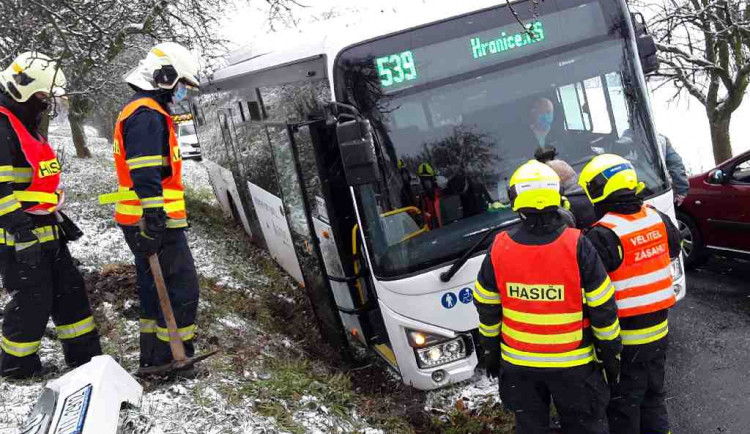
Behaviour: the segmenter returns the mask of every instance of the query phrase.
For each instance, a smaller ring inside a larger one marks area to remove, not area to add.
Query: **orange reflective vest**
[[[184,199],[184,188],[181,175],[182,169],[182,161],[174,123],[171,117],[157,102],[150,98],[142,98],[131,102],[121,111],[115,127],[113,152],[119,187],[118,192],[102,195],[99,200],[101,204],[116,203],[114,218],[119,225],[132,226],[137,225],[143,214],[143,208],[156,208],[163,207],[168,217],[167,228],[179,228],[187,226],[187,216]],[[150,156],[131,159],[127,159],[126,155],[123,131],[124,123],[134,112],[142,107],[146,107],[162,114],[166,118],[169,134],[169,155],[156,157]],[[133,182],[129,171],[139,168],[154,166],[171,167],[171,175],[162,180],[163,197],[145,198],[139,198],[133,189]]]
[[[578,241],[581,235],[579,230],[568,228],[554,242],[544,245],[524,245],[517,243],[505,232],[497,235],[491,251],[497,285],[503,309],[501,330],[503,359],[510,363],[526,366],[553,367],[569,367],[583,365],[594,359],[593,345],[582,346],[584,339],[584,330],[590,327],[589,319],[584,318],[584,302],[577,253]]]
[[[24,190],[14,191],[15,199],[23,204],[23,208],[26,213],[38,215],[45,215],[53,213],[58,207],[60,200],[61,193],[58,189],[61,177],[62,169],[53,149],[46,139],[35,137],[14,114],[4,107],[0,107],[0,113],[6,116],[18,138],[25,158],[31,167],[30,172],[30,185]],[[23,172],[23,168],[10,168],[11,172]],[[15,174],[10,172],[9,177]]]
[[[673,288],[670,266],[670,259],[667,230],[661,217],[652,207],[644,206],[638,213],[629,215],[608,213],[596,224],[610,229],[619,237],[623,251],[623,260],[619,268],[609,274],[616,291],[616,301],[620,318],[628,317],[655,312],[673,306],[676,300]]]

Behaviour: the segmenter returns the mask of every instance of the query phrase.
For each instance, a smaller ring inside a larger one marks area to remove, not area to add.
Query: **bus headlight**
[[[677,281],[683,277],[683,270],[681,260],[681,255],[671,261],[670,268],[671,276],[673,281]]]
[[[458,338],[452,339],[424,348],[415,350],[417,357],[417,361],[420,368],[430,368],[442,365],[465,358],[468,354],[467,347],[463,338]]]

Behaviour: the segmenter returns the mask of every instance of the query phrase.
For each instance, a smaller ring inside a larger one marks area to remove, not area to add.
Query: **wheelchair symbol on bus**
[[[471,288],[466,287],[466,288],[461,289],[459,293],[459,299],[462,303],[467,304],[471,303],[473,300],[473,296]]]

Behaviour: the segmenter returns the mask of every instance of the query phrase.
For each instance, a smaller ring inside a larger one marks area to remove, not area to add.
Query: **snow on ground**
[[[231,369],[233,355],[218,355],[205,364],[207,373],[195,380],[180,380],[170,384],[146,384],[141,408],[126,411],[121,417],[119,432],[125,434],[205,434],[234,433],[241,434],[286,432],[279,428],[275,418],[260,415],[254,407],[259,403],[247,396],[233,396],[231,392],[247,387],[250,382],[268,379],[271,375],[247,371],[238,376]],[[82,270],[105,273],[119,265],[133,262],[121,233],[112,220],[112,206],[99,206],[97,195],[117,190],[110,147],[105,139],[94,138],[89,141],[92,158],[83,160],[74,157],[75,152],[65,126],[52,126],[50,140],[58,152],[64,168],[64,186],[67,192],[65,211],[85,232],[84,238],[70,245],[72,255],[80,261]],[[223,240],[207,228],[196,225],[187,233],[199,274],[217,281],[219,286],[248,289],[250,298],[254,295],[251,290],[268,284],[269,279],[255,263],[266,253],[254,248],[257,257],[245,257],[236,246],[247,241],[241,236]],[[137,367],[139,330],[137,320],[123,320],[123,312],[133,307],[134,300],[121,301],[115,294],[104,294],[105,301],[94,306],[98,316],[113,322],[101,325],[103,347],[131,371]],[[15,433],[41,393],[44,384],[37,382],[7,382],[0,379],[0,434]],[[380,432],[369,428],[353,409],[345,418],[331,412],[323,402],[304,405],[304,411],[290,411],[292,421],[309,433]],[[245,339],[262,339],[263,331],[240,316],[230,312],[216,322],[211,332],[221,336],[241,336]],[[215,204],[205,169],[198,162],[185,161],[184,184],[209,205]],[[45,336],[40,353],[44,364],[63,368],[64,364],[59,343]],[[277,358],[273,348],[264,346],[259,361]],[[279,342],[281,348],[290,348],[295,344],[282,337],[265,338]],[[283,408],[298,408],[290,402],[273,398]],[[0,295],[0,310],[8,302],[8,296]],[[210,307],[204,297],[201,301],[201,312]],[[51,322],[46,335],[54,336]],[[117,303],[122,311],[115,309]]]
[[[499,392],[499,385],[497,379],[491,380],[485,376],[483,371],[478,371],[478,373],[466,382],[436,390],[429,392],[425,403],[425,411],[432,412],[442,413],[456,407],[457,405],[466,410],[474,410],[486,404],[500,403]]]

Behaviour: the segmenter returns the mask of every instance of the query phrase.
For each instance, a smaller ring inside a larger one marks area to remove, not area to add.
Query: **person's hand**
[[[617,357],[612,357],[607,359],[603,361],[603,367],[606,375],[607,383],[609,384],[610,388],[614,388],[618,383],[619,385],[621,370],[621,362],[619,354]]]
[[[686,199],[687,195],[675,194],[674,199],[675,206],[679,207],[684,201]]]
[[[34,267],[40,265],[42,254],[41,245],[37,236],[29,229],[25,229],[14,233],[15,253],[17,261],[28,266]]]
[[[485,351],[484,356],[484,366],[487,376],[491,379],[495,378],[499,378],[501,372],[500,353],[499,351]]]
[[[141,225],[141,229],[137,240],[136,247],[137,251],[145,256],[150,256],[159,252],[162,242],[163,235],[166,228],[166,215],[163,209],[148,209],[144,211],[143,221]]]
[[[638,154],[635,150],[631,150],[629,153],[624,156],[624,158],[630,161],[637,161],[638,159]]]

